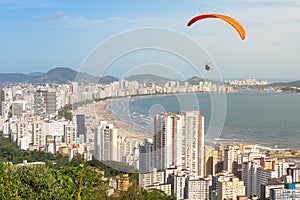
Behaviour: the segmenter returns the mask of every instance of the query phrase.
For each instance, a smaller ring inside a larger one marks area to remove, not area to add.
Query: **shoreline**
[[[113,123],[116,128],[118,128],[118,135],[126,137],[134,138],[138,138],[142,139],[152,137],[153,135],[144,129],[140,127],[134,125],[120,118],[111,112],[108,107],[115,101],[121,101],[125,98],[120,98],[116,99],[109,99],[97,102],[94,103],[96,118],[97,120],[106,121]]]
[[[97,120],[101,120],[108,121],[114,124],[115,128],[119,128],[119,132],[121,136],[133,138],[137,138],[141,139],[153,137],[153,134],[142,127],[144,125],[137,124],[130,121],[130,119],[125,119],[121,116],[122,115],[118,116],[118,112],[114,113],[109,107],[111,105],[115,102],[126,101],[130,102],[130,101],[135,99],[152,98],[159,97],[172,96],[190,94],[190,93],[179,93],[174,94],[165,94],[149,95],[133,96],[129,96],[117,98],[110,98],[97,102],[83,106],[81,107],[87,107],[94,108],[94,112]],[[257,144],[256,142],[258,148],[263,151],[281,151],[297,149],[298,148],[292,148],[278,147],[275,145]],[[242,144],[254,144],[245,140],[239,142]],[[209,93],[195,93],[200,95],[211,94]],[[219,141],[221,145],[235,145],[233,144],[221,144],[224,142]],[[218,143],[218,141],[211,141],[207,143],[212,143]],[[119,112],[122,112],[121,108]],[[229,92],[232,93],[237,93],[235,92]],[[126,115],[126,110],[124,117]],[[275,92],[270,92],[273,93]]]
[[[129,138],[137,140],[144,140],[144,138],[149,138],[153,136],[152,134],[139,127],[137,127],[131,124],[130,123],[118,118],[118,116],[116,116],[106,107],[109,105],[114,101],[120,101],[121,99],[117,98],[119,99],[107,99],[102,101],[90,103],[79,107],[75,110],[72,110],[72,114],[76,115],[77,114],[83,114],[85,115],[87,119],[86,124],[91,124],[89,125],[93,127],[99,125],[99,121],[108,121],[108,122],[113,124],[116,129],[117,127],[118,131],[118,135],[120,136]]]

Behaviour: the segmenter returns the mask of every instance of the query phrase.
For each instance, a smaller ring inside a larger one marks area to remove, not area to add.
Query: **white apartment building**
[[[238,165],[238,156],[241,152],[239,148],[239,146],[229,146],[228,149],[225,149],[224,154],[224,170],[230,173],[236,174],[237,173]]]
[[[283,161],[273,160],[267,160],[266,162],[265,158],[261,158],[261,159],[260,163],[254,162],[248,162],[243,164],[242,167],[242,179],[245,183],[247,196],[257,195],[260,199],[261,195],[261,186],[269,183],[271,179],[278,178],[280,178],[287,174],[287,169],[294,164]]]
[[[287,170],[288,174],[292,176],[292,181],[295,182],[300,182],[300,168],[298,167],[292,167],[294,168],[290,168]]]
[[[196,175],[203,176],[204,170],[204,117],[200,115],[199,111],[187,111],[177,114],[167,113],[163,113],[155,116],[154,127],[155,131],[154,140],[155,162],[155,167],[159,169],[165,169],[174,166],[180,166],[184,169],[187,169]]]
[[[95,137],[95,148],[94,157],[99,160],[111,160],[118,161],[118,157],[117,140],[117,129],[113,127],[115,126],[113,124],[109,123],[106,121],[100,121],[100,125],[98,127]]]
[[[76,124],[74,124],[70,122],[69,124],[64,125],[64,142],[68,145],[77,145],[77,128]]]
[[[165,178],[165,172],[163,171],[159,171],[155,168],[153,168],[152,171],[145,173],[140,173],[139,176],[139,183],[142,188],[145,188],[154,184],[159,183],[157,184],[162,184],[166,183]]]
[[[245,189],[244,182],[239,180],[238,178],[233,178],[229,181],[219,181],[218,184],[217,195],[217,199],[220,200],[228,199],[237,200],[237,197],[240,196],[244,196],[245,194]]]
[[[204,178],[206,179],[196,176],[188,176],[186,181],[185,190],[185,199],[192,200],[200,200],[198,199],[204,200],[208,200],[210,196],[209,192],[209,188],[211,185],[211,178]]]

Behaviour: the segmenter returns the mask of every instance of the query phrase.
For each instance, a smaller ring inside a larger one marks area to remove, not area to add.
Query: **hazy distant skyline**
[[[300,79],[300,58],[297,54],[300,50],[300,2],[296,0],[218,0],[214,1],[208,0],[188,0],[184,1],[174,0],[163,1],[159,0],[145,1],[137,0],[99,1],[95,0],[86,2],[79,1],[37,0],[0,0],[1,29],[0,36],[1,48],[0,46],[1,73],[10,72],[28,73],[33,72],[45,72],[55,67],[69,67],[77,71],[81,64],[92,49],[109,37],[131,29],[147,27],[158,27],[175,30],[190,37],[203,46],[208,53],[213,59],[224,78],[241,78],[254,77],[252,78]],[[247,33],[246,38],[243,42],[232,27],[220,20],[211,19],[199,22],[191,27],[186,26],[187,21],[195,16],[204,13],[220,13],[235,17],[245,28]],[[112,71],[112,75],[118,74]]]

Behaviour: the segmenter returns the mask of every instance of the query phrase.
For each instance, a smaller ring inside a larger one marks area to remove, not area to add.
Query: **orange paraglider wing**
[[[239,34],[242,40],[244,40],[246,35],[245,29],[243,27],[239,22],[232,18],[228,16],[217,14],[202,14],[204,15],[200,15],[193,18],[188,22],[187,26],[190,26],[197,21],[200,20],[208,18],[217,18],[221,19],[225,21],[235,28]]]

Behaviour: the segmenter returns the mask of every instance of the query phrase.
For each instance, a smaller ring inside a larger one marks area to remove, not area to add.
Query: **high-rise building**
[[[198,199],[208,200],[209,198],[209,189],[211,185],[211,179],[206,178],[206,179],[201,178],[196,176],[188,176],[185,187],[185,199],[192,200],[200,200]]]
[[[13,102],[11,108],[11,112],[12,116],[15,116],[19,118],[23,115],[21,114],[26,111],[25,107],[25,103],[27,103],[23,100],[17,100]]]
[[[261,166],[257,163],[253,162],[246,162],[248,163],[244,163],[242,167],[242,180],[243,180],[246,187],[246,195],[249,196],[256,195],[257,193],[257,169]],[[270,170],[270,177],[267,178],[271,178],[271,177],[273,173]]]
[[[155,165],[156,169],[163,169],[167,168],[176,164],[174,156],[176,156],[176,155],[174,151],[178,150],[174,147],[176,145],[175,138],[177,139],[177,134],[176,136],[177,131],[177,125],[179,120],[176,115],[177,114],[169,114],[166,113],[158,115],[155,118],[154,125],[154,129],[155,133],[154,138],[155,163]],[[174,131],[175,126],[176,128]]]
[[[77,128],[75,123],[74,125],[71,121],[69,124],[64,125],[64,137],[65,137],[64,141],[66,144],[73,145],[77,145]]]
[[[262,157],[259,163],[253,161],[249,162],[243,163],[242,168],[242,180],[244,181],[246,188],[246,192],[247,196],[251,196],[256,195],[260,198],[261,198],[261,193],[262,193],[261,189],[263,184],[264,185],[270,183],[270,180],[276,178],[280,178],[287,174],[287,170],[292,163],[285,162],[281,161],[279,161],[276,159],[266,159]]]
[[[229,181],[236,176],[234,176],[234,175],[224,171],[225,172],[220,172],[214,176],[212,176],[212,177],[211,198],[212,199],[216,200],[217,199],[218,183],[219,182],[225,181]]]
[[[79,114],[77,115],[73,118],[73,122],[75,117],[75,120],[76,118],[75,122],[77,125],[77,136],[79,139],[78,143],[84,143],[86,140],[86,134],[85,119],[85,115],[83,114]]]
[[[244,182],[239,180],[238,178],[233,178],[229,181],[220,181],[218,182],[217,197],[218,200],[228,199],[237,200],[238,196],[245,196],[245,189]]]
[[[184,169],[188,169],[193,173],[202,177],[203,177],[204,163],[204,117],[200,115],[199,111],[187,111],[178,113],[180,114],[164,113],[155,116],[154,127],[155,134],[154,137],[155,165],[156,168],[161,169],[165,169],[174,166],[180,166]]]
[[[57,109],[56,108],[56,92],[50,92],[46,90],[37,90],[34,95],[35,101],[34,111],[35,115],[44,116],[42,115],[49,114],[47,115],[56,113]]]
[[[118,156],[117,158],[118,153],[117,146],[117,129],[115,129],[113,124],[109,123],[106,121],[101,121],[95,136],[95,150],[94,155],[96,159],[101,160],[111,160],[118,161]]]
[[[268,199],[269,200],[270,198],[270,190],[276,188],[280,188],[284,189],[284,183],[279,183],[275,184],[264,184],[261,186],[261,190],[260,199],[264,200]]]
[[[292,176],[293,182],[300,182],[300,168],[298,167],[296,168],[288,168],[287,173]]]
[[[35,150],[35,149],[40,151],[44,151],[46,143],[45,124],[42,118],[36,117],[37,118],[32,118],[31,127],[32,125],[32,135],[31,139],[29,143],[32,144],[29,146],[29,150]]]
[[[154,168],[154,153],[153,148],[154,148],[153,144],[146,139],[145,139],[142,145],[139,146],[139,170],[141,173],[145,173],[150,171],[153,166]]]
[[[18,118],[12,118],[7,122],[8,134],[11,141],[13,143],[19,148],[25,150],[32,150],[45,151],[46,141],[45,121],[42,118],[38,117],[21,117],[20,119],[16,120]]]
[[[44,95],[46,106],[46,112],[47,114],[51,114],[56,113],[57,109],[56,111],[56,92],[51,92],[47,91],[45,97]]]
[[[152,185],[157,184],[164,184],[166,183],[165,176],[165,172],[163,171],[157,171],[156,167],[155,169],[154,167],[150,172],[144,173],[140,173],[139,176],[139,183],[142,188],[145,188]]]
[[[21,119],[16,122],[17,133],[16,134],[17,138],[16,140],[16,144],[20,149],[27,150],[29,149],[29,141],[30,137],[32,134],[30,129],[32,129],[32,127],[28,121],[21,118]]]
[[[118,161],[120,161],[125,164],[130,165],[139,170],[139,146],[141,142],[142,141],[137,141],[134,139],[118,136],[117,149],[117,157]]]
[[[174,174],[171,174],[169,177],[172,189],[172,195],[176,197],[176,199],[184,199],[185,193],[184,195],[185,189],[186,181],[189,174],[189,172],[187,171],[178,170],[174,171]]]
[[[239,146],[229,146],[224,152],[224,170],[230,173],[237,175],[238,166],[238,162],[237,158],[239,153],[241,153]]]
[[[260,199],[264,200],[275,199],[275,198],[280,199],[300,199],[299,197],[300,187],[300,182],[298,182],[286,183],[285,181],[283,182],[271,184],[266,184],[262,185]],[[295,197],[297,196],[292,196],[298,194],[298,198]]]
[[[214,176],[215,175],[217,171],[218,159],[218,152],[215,148],[207,147],[205,148],[204,165],[204,176],[206,177],[210,175]]]
[[[3,89],[4,88],[0,88],[0,116],[4,116],[4,105],[5,97],[5,93]]]
[[[297,185],[299,185],[292,182],[292,176],[290,175],[288,175],[284,177],[284,188],[274,188],[270,189],[270,199],[273,200],[282,199],[280,200],[300,199],[300,188],[297,188]]]
[[[77,130],[78,136],[80,135],[84,135],[85,133],[85,115],[83,114],[79,114],[77,115],[76,116]]]
[[[283,188],[274,188],[270,190],[270,200],[279,200],[277,199],[284,200],[293,200],[300,199],[300,188],[289,188],[291,189]]]
[[[41,93],[37,92],[34,95],[34,104],[32,110],[33,108],[33,114],[37,116],[41,116],[42,117],[46,115],[46,104],[45,106],[44,98]]]

